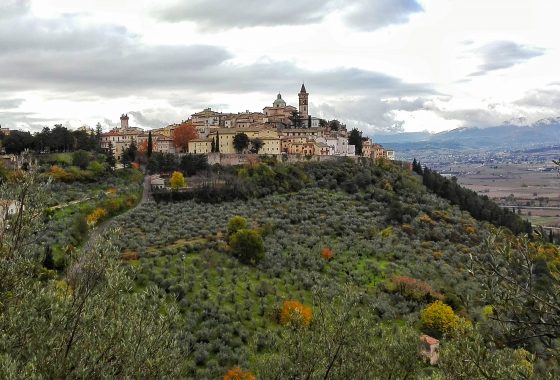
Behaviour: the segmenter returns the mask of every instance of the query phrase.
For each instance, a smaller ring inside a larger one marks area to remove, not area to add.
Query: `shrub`
[[[322,258],[328,261],[330,261],[331,260],[333,256],[332,249],[328,247],[324,247],[321,252],[321,254]]]
[[[232,254],[239,259],[242,263],[249,264],[253,264],[264,258],[264,242],[260,234],[255,230],[241,229],[230,237],[230,246]]]
[[[78,167],[83,170],[87,167],[90,161],[90,154],[87,152],[83,150],[79,150],[72,153],[72,163],[73,165]]]
[[[247,371],[242,370],[240,367],[235,367],[228,370],[228,372],[224,375],[223,379],[226,380],[256,380],[256,377],[251,373]]]
[[[177,190],[186,186],[186,182],[182,173],[178,171],[174,171],[170,179],[170,185],[173,190]]]
[[[65,182],[70,181],[72,180],[70,175],[62,168],[56,165],[53,165],[50,170],[50,174],[54,179],[56,181]]]
[[[230,236],[237,232],[238,230],[242,229],[246,229],[247,225],[247,223],[246,219],[240,216],[233,216],[229,221],[227,227],[228,236]]]
[[[465,325],[465,321],[464,321],[454,313],[453,309],[448,305],[439,300],[437,300],[424,308],[420,314],[420,319],[423,327],[441,334],[451,334],[459,330]]]
[[[96,208],[95,210],[86,217],[86,219],[88,226],[94,226],[102,219],[106,217],[108,213],[106,212],[108,211],[103,208]]]
[[[427,300],[428,301],[443,299],[443,295],[432,288],[431,285],[423,281],[404,276],[393,276],[385,285],[386,289],[391,292],[395,292],[401,294],[403,297],[417,301]]]
[[[292,300],[284,301],[280,314],[280,323],[283,325],[292,325],[297,326],[308,327],[312,321],[313,315],[311,307],[307,306],[303,304],[298,301]]]
[[[97,161],[91,161],[86,169],[98,175],[104,172],[105,170],[105,166],[101,163]]]

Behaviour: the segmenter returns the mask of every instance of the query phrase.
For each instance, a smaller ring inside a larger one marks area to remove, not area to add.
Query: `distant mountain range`
[[[481,148],[488,149],[522,149],[548,145],[560,144],[560,117],[556,118],[544,119],[531,125],[523,126],[509,124],[500,126],[483,128],[473,127],[465,127],[439,133],[432,134],[428,132],[403,133],[388,135],[374,135],[373,140],[389,147],[417,149],[422,148],[473,149]]]

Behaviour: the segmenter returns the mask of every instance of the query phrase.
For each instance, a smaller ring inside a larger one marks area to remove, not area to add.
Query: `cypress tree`
[[[216,132],[216,137],[215,150],[216,152],[220,152],[219,136],[219,132]]]
[[[216,142],[214,137],[212,138],[211,147],[211,151],[212,153],[216,152]]]
[[[149,131],[147,147],[147,157],[149,158],[152,156],[153,148],[152,136],[151,131]]]

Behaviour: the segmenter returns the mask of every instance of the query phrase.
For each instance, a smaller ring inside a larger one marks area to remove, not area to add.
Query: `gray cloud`
[[[52,122],[57,122],[59,119],[46,119],[37,115],[36,113],[30,112],[8,111],[0,111],[0,124],[1,126],[14,129],[15,128],[19,128],[24,127],[32,132],[40,131],[43,127]]]
[[[542,89],[536,89],[529,92],[522,98],[513,103],[517,105],[530,107],[550,109],[560,113],[560,84],[555,86],[550,86],[546,88]]]
[[[78,16],[67,16],[54,20],[34,19],[28,16],[0,22],[0,72],[4,73],[0,79],[0,87],[6,90],[28,90],[45,89],[67,93],[74,98],[95,95],[109,97],[128,95],[145,95],[170,91],[213,92],[237,93],[249,91],[272,91],[294,85],[295,78],[304,78],[315,85],[315,90],[327,94],[336,94],[342,91],[351,91],[350,95],[360,95],[372,93],[389,96],[430,91],[427,86],[406,84],[395,78],[381,73],[351,68],[341,68],[324,71],[313,71],[300,68],[289,62],[262,61],[254,64],[236,65],[231,63],[232,54],[222,47],[202,45],[180,46],[148,46],[124,29],[106,25],[95,25],[81,24]]]
[[[79,15],[68,15],[54,19],[33,18],[29,13],[14,13],[11,18],[0,19],[0,88],[6,92],[2,97],[8,99],[6,106],[20,105],[9,92],[44,91],[51,98],[71,99],[75,101],[128,96],[170,98],[174,107],[184,109],[204,101],[208,93],[237,94],[248,92],[270,93],[272,98],[279,88],[295,93],[299,88],[298,78],[305,78],[308,89],[313,95],[336,96],[343,93],[347,96],[369,99],[364,105],[370,105],[366,112],[359,114],[360,105],[349,101],[347,106],[336,104],[337,110],[356,110],[355,119],[367,124],[376,117],[375,112],[386,113],[386,105],[375,98],[430,95],[436,94],[429,85],[405,83],[397,78],[378,72],[345,67],[316,71],[301,68],[290,62],[262,61],[252,64],[239,65],[231,62],[232,54],[224,48],[206,45],[174,46],[145,45],[139,37],[128,32],[125,28],[84,22]],[[178,120],[185,116],[159,110],[133,110],[136,123],[150,127]],[[38,123],[30,116],[2,113],[2,120],[12,125],[19,123]],[[382,125],[391,125],[392,121],[381,116],[375,123]]]
[[[0,99],[0,110],[5,110],[18,108],[25,100],[20,98],[11,98],[9,99]]]
[[[234,2],[226,2],[219,0],[191,0],[187,2],[178,1],[172,5],[156,10],[156,16],[164,20],[172,22],[189,21],[196,22],[202,29],[225,29],[233,27],[243,27],[289,25],[299,25],[320,22],[328,12],[334,1],[330,0],[316,0],[298,1],[270,0],[266,1],[258,0],[238,0]]]
[[[22,15],[28,12],[30,5],[30,0],[3,0],[0,3],[0,20],[6,18],[10,18],[16,16]]]
[[[147,110],[135,111],[131,111],[127,114],[133,118],[134,124],[149,128],[159,128],[165,125],[171,124],[173,122],[178,122],[181,116],[169,109],[162,110],[154,109],[145,109]]]
[[[421,7],[416,0],[313,0],[299,1],[273,0],[264,1],[260,0],[240,0],[226,5],[220,0],[191,0],[187,2],[179,1],[169,6],[163,7],[154,12],[157,18],[171,22],[190,21],[195,23],[200,28],[208,30],[221,30],[231,28],[240,28],[261,26],[302,25],[321,22],[325,17],[336,9],[343,9],[344,19],[349,27],[362,30],[370,31],[393,24],[406,23],[410,14],[421,11]]]
[[[396,116],[396,111],[410,111],[425,110],[432,101],[432,97],[419,97],[410,99],[396,98],[385,100],[375,97],[367,97],[350,101],[346,100],[342,100],[321,104],[315,107],[318,113],[323,117],[327,119],[337,118],[347,124],[348,128],[352,128],[356,127],[360,129],[367,135],[371,135],[379,133],[386,134],[404,132],[405,122]]]
[[[496,41],[485,45],[475,50],[476,54],[480,55],[483,62],[479,67],[479,71],[475,72],[470,76],[478,76],[483,75],[490,71],[508,68],[533,58],[540,56],[544,54],[544,49],[536,47],[524,45],[521,45],[511,41]]]
[[[415,0],[379,0],[375,1],[369,0],[356,0],[349,10],[344,19],[350,27],[361,30],[370,31],[393,24],[400,24],[408,22],[410,14],[419,12],[423,10],[422,6]]]

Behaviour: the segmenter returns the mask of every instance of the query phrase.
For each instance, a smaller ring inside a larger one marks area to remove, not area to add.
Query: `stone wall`
[[[242,165],[252,161],[257,161],[265,155],[245,154],[234,154],[208,153],[208,162],[210,165],[219,164],[226,166],[238,165]],[[355,156],[341,157],[343,156],[312,156],[308,157],[301,155],[285,155],[282,154],[278,155],[269,155],[266,157],[272,157],[281,162],[286,162],[291,163],[315,161],[313,162],[324,161],[331,161],[341,159],[351,159],[356,160],[359,158]]]

